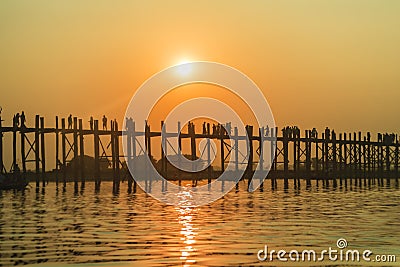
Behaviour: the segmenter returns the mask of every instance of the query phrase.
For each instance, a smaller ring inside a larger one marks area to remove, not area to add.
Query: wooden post
[[[22,170],[25,175],[26,171],[26,160],[25,143],[25,126],[23,121],[21,121],[20,135],[21,139],[21,148],[20,146],[21,151],[22,169]]]
[[[167,158],[166,160],[167,154],[167,150],[166,133],[164,125],[164,121],[161,121],[161,174],[164,178],[165,180],[167,177]],[[162,182],[163,191],[165,190],[164,185],[164,179]]]
[[[316,133],[315,140],[315,157],[316,159],[315,164],[315,168],[317,177],[318,177],[320,176],[319,171],[319,146],[318,137],[318,133]],[[318,178],[317,179],[318,182]]]
[[[248,151],[249,155],[248,159],[248,163],[246,171],[248,178],[248,190],[251,190],[251,180],[253,172],[253,126],[247,125],[246,128],[247,133],[248,137]]]
[[[119,149],[119,130],[118,123],[115,119],[114,124],[114,140],[115,152],[116,170],[115,168],[116,174],[116,190],[118,191],[120,187],[120,168]]]
[[[63,172],[62,170],[63,176],[63,185],[65,188],[66,184],[67,169],[66,154],[66,135],[65,118],[62,118],[61,122],[62,126],[61,134],[62,144],[62,166]]]
[[[110,123],[110,131],[111,129],[110,135],[111,153],[112,164],[113,182],[113,192],[115,192],[116,186],[116,165],[115,146],[115,131],[114,126],[115,128],[114,121],[111,120]]]
[[[270,131],[270,155],[271,159],[270,166],[270,170],[274,170],[275,169],[274,167],[275,163],[274,163],[276,159],[275,156],[276,155],[275,151],[274,136],[274,128],[271,128]]]
[[[2,119],[0,114],[0,173],[3,173],[4,169],[3,154],[3,134]]]
[[[372,161],[371,154],[371,147],[370,132],[368,132],[367,135],[367,168],[368,182],[369,186],[371,183],[371,159]]]
[[[296,147],[297,151],[296,154],[297,158],[294,164],[296,165],[296,170],[299,171],[300,171],[301,157],[301,144],[300,137],[301,139],[301,134],[300,130],[296,130],[294,134],[294,142],[296,143]],[[298,173],[295,173],[296,177],[299,178]],[[305,150],[307,149],[306,144],[305,142]],[[299,183],[300,179],[298,179],[298,181]]]
[[[36,187],[38,188],[40,184],[40,142],[40,136],[39,127],[40,119],[39,115],[36,115],[35,120],[35,160],[36,178]]]
[[[358,170],[359,184],[361,187],[362,183],[362,175],[363,177],[362,168],[362,136],[361,132],[358,132],[358,140],[357,145],[358,143]]]
[[[152,152],[151,135],[151,127],[152,126],[148,125],[147,129],[148,133],[147,136],[147,140],[148,146],[147,144],[148,157],[150,160],[150,164],[152,164]],[[152,185],[152,181],[153,177],[150,174],[150,172],[148,168],[147,172],[149,176],[149,187],[148,189],[150,193],[151,191]],[[153,166],[149,166],[150,169]]]
[[[194,161],[196,160],[196,147],[195,130],[195,125],[192,123],[188,125],[191,125],[188,129],[190,137],[191,147],[191,160]],[[194,171],[194,164],[192,163],[192,183],[195,183],[193,184],[197,185],[197,181],[195,182],[197,179],[196,175]]]
[[[182,130],[181,127],[181,123],[182,122],[178,121],[177,129],[178,137],[178,166],[181,166],[182,149],[182,145],[181,130]],[[179,178],[181,178],[179,173],[180,173],[178,169],[179,179],[179,184],[181,183],[181,179]]]
[[[385,174],[387,181],[387,185],[390,185],[390,164],[391,166],[390,161],[390,147],[387,142],[385,150],[385,155],[386,169],[385,167],[386,171],[386,174]]]
[[[292,137],[291,139],[293,140],[293,168],[295,177],[293,178],[294,182],[294,186],[296,186],[296,171],[298,171],[300,156],[299,144],[297,142],[297,137],[294,131],[292,134],[293,139]]]
[[[274,155],[275,153],[274,157],[275,161],[274,159],[274,170],[277,170],[278,162],[278,158],[277,160],[278,154],[277,144],[278,132],[278,127],[275,127],[275,134],[274,132],[275,136],[274,147],[275,148],[274,151]],[[272,133],[273,133],[272,129],[271,132]]]
[[[367,168],[367,159],[366,142],[366,138],[364,135],[364,139],[362,145],[362,150],[363,154],[362,152],[363,158],[363,170],[362,170],[363,172],[364,186],[366,186],[366,178],[367,172],[366,174]]]
[[[45,130],[44,121],[44,117],[40,117],[41,136],[41,153],[42,171],[42,187],[45,187],[46,185],[46,165],[45,146]]]
[[[354,183],[356,187],[358,183],[357,177],[358,175],[358,161],[357,144],[357,136],[355,132],[353,134],[353,148],[354,166]]]
[[[332,137],[332,152],[333,158],[332,156],[333,166],[333,174],[332,179],[333,187],[336,187],[337,185],[336,177],[337,173],[337,155],[336,138],[336,133],[334,132],[333,131],[331,135]]]
[[[84,151],[84,139],[83,124],[82,119],[79,119],[79,141],[80,161],[79,159],[80,175],[82,188],[84,187],[85,183],[85,170]]]
[[[132,167],[132,126],[128,119],[126,125],[126,134],[127,142],[126,140],[127,148],[127,163],[126,161],[128,168],[128,176]],[[132,180],[129,176],[128,178],[128,193],[131,193],[132,189]]]
[[[347,134],[345,133],[343,133],[343,162],[342,160],[343,168],[342,166],[343,172],[343,176],[346,180],[347,178],[347,172],[346,174],[347,166]]]
[[[325,184],[328,185],[329,185],[329,174],[330,170],[329,154],[329,137],[326,133],[325,135],[324,144],[324,154],[325,172]]]
[[[260,181],[260,190],[262,191],[264,186],[263,182],[263,178],[265,177],[262,177],[264,168],[264,134],[265,130],[264,127],[260,127],[262,128],[259,128],[259,134],[258,138],[259,146],[259,168],[261,176],[259,177]]]
[[[224,142],[223,135],[222,133],[218,133],[217,132],[217,137],[218,135],[219,134],[220,140],[221,159],[221,171],[224,172],[225,170],[225,157]],[[222,130],[220,131],[222,132]]]
[[[94,173],[95,185],[95,189],[98,190],[100,186],[100,168],[99,149],[99,141],[100,143],[99,134],[99,124],[98,120],[94,120]]]
[[[395,176],[396,184],[398,184],[399,167],[399,141],[396,135],[395,148],[395,167],[394,165],[395,171]]]
[[[380,158],[379,162],[380,170],[379,175],[380,185],[383,186],[384,167],[384,161],[383,142],[382,140],[379,144],[379,160]]]
[[[258,137],[259,145],[259,170],[262,172],[264,168],[264,134],[265,130],[263,126],[262,128],[259,128],[259,139]],[[261,177],[260,179],[262,179]]]
[[[136,134],[136,130],[135,121],[133,121],[132,126],[132,150],[133,166],[134,170],[136,167]],[[136,192],[137,184],[137,183],[133,176],[132,177],[134,185],[134,192]]]
[[[289,163],[288,154],[289,150],[288,143],[288,134],[287,129],[284,129],[283,134],[283,148],[284,166],[284,189],[288,189],[288,167]]]
[[[343,144],[342,137],[342,133],[339,133],[339,150],[338,154],[339,160],[339,173],[338,171],[340,186],[342,186],[342,179],[343,179],[342,175],[343,169],[343,148],[342,150]]]
[[[276,171],[277,161],[277,139],[278,127],[274,127],[276,128],[271,128],[271,140],[270,144],[271,148],[271,170],[272,170]],[[274,189],[277,187],[277,183],[276,179],[272,176],[271,177],[271,188]]]
[[[348,171],[347,160],[347,154],[348,156],[347,147],[347,135],[345,132],[343,135],[344,140],[343,145],[343,155],[344,153],[343,162],[344,167],[343,165],[344,172],[343,170],[344,175],[344,179],[345,187],[347,187],[347,182],[348,176],[347,169]]]
[[[293,166],[294,170],[293,175],[294,188],[297,188],[300,184],[300,179],[298,179],[299,175],[300,165],[300,160],[301,156],[300,149],[301,144],[300,143],[300,136],[297,135],[297,131],[293,131],[292,133],[293,147]]]
[[[208,185],[211,186],[211,180],[212,172],[211,174],[212,169],[211,162],[211,142],[210,129],[210,125],[208,122],[207,127],[207,156],[208,174]]]
[[[376,144],[371,142],[370,148],[372,155],[371,154],[372,161],[371,165],[372,171],[370,175],[371,175],[372,179],[372,183],[375,184],[376,173],[377,161],[377,148]]]
[[[73,120],[73,148],[74,156],[73,160],[74,166],[74,185],[76,192],[78,188],[78,169],[79,161],[78,156],[79,158],[78,149],[78,125],[77,117],[74,117]]]
[[[325,185],[326,175],[326,168],[325,151],[326,147],[325,144],[326,142],[325,137],[325,133],[322,133],[321,144],[321,157],[322,177],[323,186]]]
[[[352,137],[351,133],[348,133],[348,145],[349,143],[348,149],[349,159],[348,174],[349,174],[348,176],[350,180],[350,187],[352,184],[352,179],[354,175],[354,169],[353,171],[354,165],[353,148]]]
[[[13,143],[13,159],[12,170],[15,172],[17,169],[17,134],[18,128],[17,130],[17,126],[14,122],[13,127],[13,131],[12,129],[13,137],[12,141]]]
[[[306,185],[307,187],[311,187],[311,181],[310,177],[311,171],[311,132],[310,130],[306,130],[305,133],[305,142],[306,160],[306,173],[307,171],[306,180]]]
[[[238,172],[239,170],[239,143],[238,128],[236,127],[234,127],[234,138],[235,154],[235,171]]]
[[[56,169],[56,184],[58,187],[59,177],[60,164],[59,155],[59,120],[57,115],[56,117],[56,122],[55,120],[56,125],[55,134],[55,145]]]
[[[151,130],[150,125],[146,124],[148,123],[146,121],[145,132],[145,143],[148,159],[149,157],[150,164],[152,164],[151,158],[152,160],[151,143],[151,138],[150,133],[151,135]],[[149,169],[152,167],[150,166],[145,166],[146,170],[146,178],[145,182],[146,190],[147,190],[151,191],[152,181],[152,177],[151,177]]]

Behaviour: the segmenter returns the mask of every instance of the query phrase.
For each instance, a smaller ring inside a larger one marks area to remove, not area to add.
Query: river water
[[[291,261],[283,262],[274,257],[263,262],[257,258],[257,253],[267,245],[269,250],[294,250],[314,249],[318,253],[330,247],[338,249],[336,241],[341,237],[347,240],[347,249],[371,250],[374,254],[397,255],[397,261],[387,265],[400,265],[400,191],[396,186],[384,187],[322,188],[314,185],[309,189],[304,188],[284,190],[281,183],[276,190],[265,187],[264,191],[246,192],[244,184],[210,205],[199,207],[178,207],[165,205],[143,192],[127,193],[127,184],[123,183],[119,194],[112,194],[112,183],[103,181],[100,192],[95,193],[94,184],[87,183],[85,189],[74,192],[74,184],[67,184],[64,192],[61,185],[57,191],[55,183],[49,183],[45,190],[29,188],[23,192],[0,191],[0,266],[20,265],[25,264],[45,266],[138,266],[272,266],[371,265],[373,261],[345,262],[331,261],[325,257],[323,261],[313,262]]]

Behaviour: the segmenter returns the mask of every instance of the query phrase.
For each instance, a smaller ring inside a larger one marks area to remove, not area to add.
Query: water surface
[[[245,190],[245,184],[241,183],[238,191],[234,190],[224,197],[209,205],[195,208],[167,206],[142,192],[127,193],[127,184],[123,183],[119,194],[112,194],[112,183],[103,181],[100,192],[95,193],[94,184],[88,183],[83,191],[74,192],[74,184],[68,184],[64,191],[61,184],[57,191],[55,183],[49,183],[45,190],[29,188],[23,192],[0,191],[0,266],[34,264],[54,266],[69,264],[87,266],[235,266],[271,265],[257,260],[257,252],[267,244],[270,249],[300,250],[310,248],[319,250],[335,247],[337,238],[345,238],[352,249],[369,249],[376,253],[397,255],[400,262],[400,190],[394,187],[348,188],[325,189],[318,187],[283,190],[281,183],[275,191],[265,186],[264,191],[250,193]],[[302,263],[282,263],[274,261],[273,265],[294,266]],[[309,265],[340,264],[326,261],[321,263],[303,263]],[[359,265],[370,265],[360,261]]]

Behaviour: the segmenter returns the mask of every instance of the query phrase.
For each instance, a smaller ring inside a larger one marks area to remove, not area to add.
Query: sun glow
[[[177,70],[180,75],[184,76],[188,75],[191,71],[191,67],[192,67],[190,63],[190,61],[183,61],[176,66],[178,66]]]

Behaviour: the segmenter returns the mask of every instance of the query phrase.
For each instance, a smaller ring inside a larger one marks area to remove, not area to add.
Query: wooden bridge
[[[305,130],[303,134],[297,127],[287,127],[279,131],[277,127],[270,129],[266,127],[255,129],[251,126],[246,126],[247,135],[238,135],[238,128],[228,129],[230,136],[227,131],[228,126],[211,128],[209,124],[203,124],[203,131],[196,131],[194,123],[189,123],[186,131],[178,124],[176,133],[169,133],[164,130],[154,131],[146,124],[144,131],[135,131],[135,122],[127,123],[129,129],[120,130],[117,120],[111,121],[109,130],[105,127],[99,129],[99,120],[91,120],[90,129],[84,129],[83,120],[76,117],[67,119],[55,117],[55,127],[46,127],[44,118],[36,114],[34,127],[28,127],[23,119],[19,122],[14,120],[14,126],[4,127],[0,116],[0,168],[2,173],[20,171],[28,176],[34,176],[37,189],[41,184],[44,188],[48,180],[52,179],[65,185],[67,181],[73,180],[77,189],[79,181],[83,186],[88,178],[95,180],[96,188],[100,188],[101,178],[112,177],[115,190],[119,190],[122,175],[127,177],[129,190],[136,189],[136,183],[129,174],[126,166],[132,166],[137,158],[145,154],[152,158],[153,140],[159,138],[164,147],[168,146],[168,139],[179,134],[178,141],[181,148],[183,139],[190,139],[191,160],[198,159],[197,140],[207,138],[207,144],[202,153],[207,153],[207,163],[211,163],[211,150],[210,139],[220,144],[219,154],[221,170],[215,170],[211,167],[207,168],[206,175],[202,177],[194,175],[189,178],[194,180],[205,179],[210,183],[212,178],[217,178],[222,171],[238,171],[243,168],[239,147],[239,142],[247,141],[248,153],[244,179],[252,177],[257,166],[259,173],[268,174],[272,187],[276,187],[276,179],[283,179],[285,188],[289,187],[289,180],[293,180],[294,187],[300,187],[300,179],[304,179],[308,187],[313,179],[326,185],[330,183],[334,186],[351,184],[358,185],[376,183],[383,185],[384,181],[389,184],[392,180],[398,185],[399,169],[399,144],[397,135],[379,134],[376,140],[372,140],[369,132],[364,135],[360,132],[336,134],[334,130],[326,129],[321,135],[315,130]],[[46,139],[48,135],[55,135],[54,154],[56,164],[51,172],[46,164]],[[12,165],[8,170],[4,163],[3,156],[4,142],[2,137],[6,134],[12,134]],[[90,175],[85,167],[85,152],[89,152],[85,146],[85,136],[93,136],[92,150],[94,161]],[[180,177],[169,177],[167,158],[168,149],[161,149],[161,155],[159,172],[169,180],[184,179]],[[127,146],[126,155],[121,155],[120,142],[122,138],[126,138]],[[234,170],[225,170],[229,156],[234,158]],[[105,161],[112,167],[105,170],[100,165]],[[138,138],[145,138],[145,147],[141,147]],[[33,171],[26,169],[29,162],[34,163]],[[275,159],[270,162],[263,161],[266,152],[269,159]],[[20,155],[22,166],[17,165],[17,155]],[[20,150],[16,151],[18,141]]]

